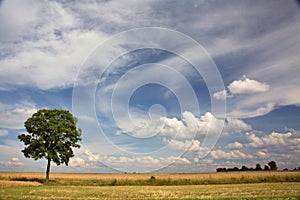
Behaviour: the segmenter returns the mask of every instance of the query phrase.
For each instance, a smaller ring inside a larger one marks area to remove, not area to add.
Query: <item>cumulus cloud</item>
[[[227,90],[223,90],[218,92],[217,92],[213,94],[213,97],[220,100],[223,100],[227,98],[231,98],[234,96],[230,94],[228,94]]]
[[[216,118],[212,113],[208,112],[198,118],[192,113],[190,112],[185,111],[182,115],[182,120],[180,120],[176,118],[162,118],[163,122],[164,122],[164,126],[160,132],[161,135],[167,135],[174,136],[179,139],[191,139],[195,137],[196,136],[206,135],[207,132],[210,131],[214,132],[219,130],[219,127],[223,125],[222,120]]]
[[[24,163],[20,161],[20,159],[15,157],[13,158],[9,159],[11,160],[5,161],[0,161],[0,164],[4,165],[15,166],[22,166]]]
[[[260,137],[257,136],[253,133],[251,133],[247,134],[247,139],[251,142],[247,144],[248,147],[259,148],[265,147],[269,146],[280,147],[288,145],[297,143],[297,138],[291,138],[292,134],[291,132],[285,133],[272,132],[272,133],[266,136]]]
[[[175,118],[167,118],[165,117],[160,119],[163,121],[164,126],[160,132],[161,135],[168,135],[175,136],[178,138],[185,139],[189,139],[194,138],[197,133],[201,130],[203,126],[209,126],[205,123],[211,123],[210,119],[208,115],[213,116],[208,113],[204,116],[203,116],[199,119],[196,118],[191,112],[185,111],[182,115],[182,120],[180,120],[174,117]]]
[[[237,80],[230,83],[228,87],[229,91],[233,94],[247,94],[264,92],[268,91],[270,87],[268,84],[264,83],[254,80],[250,79],[245,76],[244,77],[242,80]]]
[[[228,148],[233,149],[239,149],[243,148],[243,144],[240,143],[236,141],[233,143],[231,143],[227,145]]]
[[[69,162],[69,166],[76,167],[83,167],[85,165],[85,161],[83,159],[76,157],[75,158],[71,158]]]
[[[215,150],[211,151],[210,156],[214,159],[226,159],[230,160],[239,159],[252,159],[253,157],[253,156],[242,152],[238,150],[234,150],[229,152],[226,152],[222,150],[218,149],[219,150]]]
[[[175,118],[163,118],[164,122],[164,126],[160,133],[162,135],[168,135],[175,136],[180,139],[190,139],[196,136],[205,135],[209,131],[215,131],[219,128],[217,127],[222,125],[222,120],[215,117],[212,113],[208,112],[203,115],[199,118],[197,118],[190,112],[184,112],[182,120]],[[230,117],[226,117],[223,129],[223,133],[240,133],[240,132],[252,130],[252,126],[246,123],[242,120]]]
[[[14,108],[14,109],[6,111],[2,111],[0,114],[0,127],[10,129],[22,129],[24,126],[24,122],[36,112],[38,110],[35,108]]]
[[[183,141],[171,139],[171,140],[164,138],[163,141],[165,143],[171,148],[175,150],[192,151],[196,152],[200,151],[200,141],[198,140],[193,140],[191,141],[187,140]]]
[[[92,162],[96,162],[99,161],[99,156],[98,155],[94,155],[93,153],[88,150],[86,150],[85,149],[84,154],[88,156],[88,160]]]
[[[168,157],[167,160],[171,162],[169,163],[182,164],[191,164],[191,162],[186,158],[182,157],[178,157],[170,156],[172,157]]]
[[[151,165],[156,164],[164,165],[164,163],[167,164],[171,163],[184,164],[190,164],[191,162],[186,158],[172,156],[166,157],[156,158],[149,156],[140,157],[136,157],[132,156],[133,157],[123,156],[102,156],[101,155],[100,160],[104,161],[104,163],[108,163],[114,165],[114,164],[132,165],[143,165],[143,166],[151,164]]]
[[[84,164],[88,166],[93,166],[98,163],[104,163],[109,166],[115,167],[120,170],[124,170],[126,171],[130,169],[136,169],[134,170],[142,169],[144,170],[148,168],[153,170],[153,166],[162,167],[168,165],[172,163],[177,164],[191,164],[191,162],[186,158],[182,157],[170,156],[163,157],[143,156],[136,156],[130,155],[132,156],[124,155],[96,155],[91,152],[85,149],[84,153],[87,157],[88,155],[88,161]]]
[[[263,158],[267,157],[267,152],[262,150],[258,151],[256,152],[258,153],[256,153],[258,157]]]
[[[227,117],[226,120],[227,121],[225,127],[225,132],[230,133],[230,132],[239,133],[245,131],[247,131],[252,130],[252,126],[246,123],[242,120],[230,117]]]

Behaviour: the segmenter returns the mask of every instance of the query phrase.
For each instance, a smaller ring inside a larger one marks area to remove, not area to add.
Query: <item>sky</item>
[[[59,172],[208,172],[220,167],[255,167],[256,162],[264,165],[273,160],[277,163],[279,169],[300,167],[300,37],[300,3],[294,0],[280,1],[273,0],[251,1],[192,0],[188,1],[175,0],[169,1],[147,0],[143,1],[91,0],[84,1],[54,0],[1,0],[0,5],[0,171],[45,171],[46,160],[35,160],[24,157],[21,151],[25,146],[17,139],[18,134],[26,133],[23,123],[39,109],[68,109],[78,120],[78,125],[82,130],[81,148],[75,150],[75,156],[70,161],[68,166],[58,166],[52,164],[52,171]]]

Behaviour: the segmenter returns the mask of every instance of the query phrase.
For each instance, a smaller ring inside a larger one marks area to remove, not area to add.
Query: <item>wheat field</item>
[[[253,179],[267,177],[293,177],[300,176],[300,171],[247,171],[245,172],[222,172],[214,173],[216,172],[204,173],[171,173],[161,174],[145,173],[139,174],[137,173],[133,174],[127,173],[111,174],[107,173],[103,174],[99,173],[50,173],[50,179],[55,180],[59,179],[72,180],[148,180],[152,176],[159,180],[195,180],[209,180],[228,179],[251,178]],[[41,179],[45,178],[45,172],[0,172],[0,180],[6,180],[16,178],[25,177],[29,179],[35,179],[33,178]]]
[[[233,172],[211,173],[192,173],[154,174],[95,174],[61,173],[51,173],[50,178],[50,184],[46,185],[42,183],[45,177],[45,173],[5,172],[0,172],[0,199],[156,199],[217,199],[221,200],[238,199],[253,199],[257,200],[270,199],[279,199],[300,200],[300,171],[262,171],[260,172]],[[243,184],[240,184],[241,180],[246,180]],[[257,182],[258,180],[263,182]],[[224,180],[226,184],[223,184]]]
[[[221,180],[237,180],[246,179],[250,181],[257,182],[258,179],[263,180],[264,178],[277,179],[279,180],[284,178],[288,180],[290,178],[300,182],[300,171],[247,171],[245,172],[225,172],[195,173],[178,173],[156,174],[149,174],[145,173],[141,174],[135,173],[136,174],[122,173],[117,174],[85,173],[50,173],[50,180],[94,180],[113,181],[111,180],[124,181],[149,180],[153,176],[157,180],[184,180],[199,181],[203,181],[210,180],[208,181]],[[41,172],[0,172],[0,180],[16,180],[24,178],[25,179],[41,179],[41,180],[45,178],[45,173]]]

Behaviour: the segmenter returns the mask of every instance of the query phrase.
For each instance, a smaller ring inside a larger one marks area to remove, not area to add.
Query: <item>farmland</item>
[[[7,199],[247,199],[251,198],[256,199],[299,199],[300,193],[300,171],[282,171],[280,172],[243,172],[221,173],[200,173],[178,174],[80,174],[52,173],[50,177],[51,182],[47,185],[42,183],[44,178],[44,173],[12,173],[4,172],[0,173],[0,185],[1,189],[0,198]]]

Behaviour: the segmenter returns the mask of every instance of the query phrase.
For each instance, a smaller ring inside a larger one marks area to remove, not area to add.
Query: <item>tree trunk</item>
[[[49,181],[49,179],[50,167],[51,160],[49,157],[48,160],[46,172],[46,185]]]

